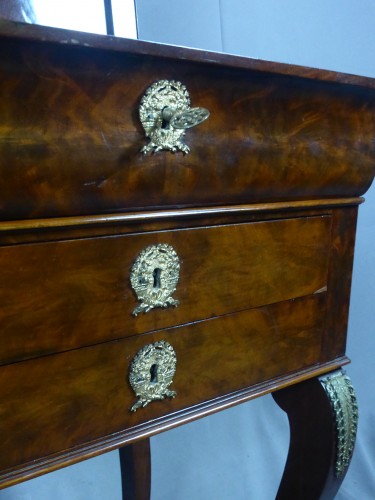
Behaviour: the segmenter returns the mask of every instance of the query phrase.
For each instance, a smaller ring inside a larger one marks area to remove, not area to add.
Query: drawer
[[[325,319],[324,314],[326,293],[280,303],[151,334],[147,334],[17,363],[1,367],[0,402],[0,418],[2,429],[2,452],[0,456],[1,469],[6,469],[117,433],[125,434],[132,428],[149,422],[153,425],[175,413],[279,376],[300,370],[318,363]],[[130,411],[136,397],[128,381],[129,367],[136,353],[147,344],[163,340],[174,347],[177,358],[176,372],[170,388],[178,393],[175,398],[155,401],[135,412]]]
[[[108,237],[11,246],[0,249],[0,361],[6,363],[144,333],[304,296],[321,291],[326,286],[331,220],[330,215],[272,221]],[[149,245],[169,244],[179,256],[180,274],[173,298],[179,301],[178,307],[158,308],[134,317],[132,313],[139,303],[130,281],[132,266],[138,255]]]
[[[0,170],[3,181],[0,185],[0,220],[54,217],[150,209],[211,206],[230,204],[356,196],[364,193],[373,179],[375,151],[373,141],[375,122],[375,98],[373,89],[323,81],[332,75],[307,71],[304,78],[274,72],[290,72],[285,67],[241,58],[231,58],[229,64],[226,56],[188,51],[148,44],[140,49],[130,40],[109,40],[105,51],[102,40],[62,45],[60,35],[48,43],[14,38],[19,29],[11,29],[12,37],[0,37],[0,113],[1,117]],[[207,122],[187,130],[184,140],[191,150],[188,155],[166,151],[144,156],[140,149],[148,143],[138,112],[144,92],[155,82],[172,78],[182,83],[189,93],[192,107],[205,107],[211,112]],[[84,35],[74,33],[74,40],[80,40]]]

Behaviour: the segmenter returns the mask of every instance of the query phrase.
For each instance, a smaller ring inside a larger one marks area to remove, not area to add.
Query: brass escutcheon
[[[149,87],[142,99],[139,110],[140,120],[145,131],[145,135],[150,141],[140,150],[145,154],[152,152],[154,153],[165,150],[174,152],[181,151],[186,154],[191,150],[182,140],[186,129],[193,127],[200,124],[208,118],[210,113],[207,109],[202,107],[190,108],[190,99],[189,94],[186,88],[182,83],[175,81],[161,80]]]
[[[180,264],[178,256],[173,247],[167,244],[158,244],[146,247],[138,256],[133,265],[130,276],[131,285],[137,296],[140,303],[133,311],[133,315],[136,316],[141,312],[146,313],[153,309],[158,307],[165,308],[178,305],[180,302],[172,297],[179,279]]]
[[[132,388],[138,398],[137,402],[133,404],[130,409],[133,413],[139,408],[144,407],[153,401],[167,398],[174,398],[177,392],[169,390],[169,386],[172,384],[176,369],[176,354],[172,346],[167,341],[159,341],[145,346],[135,355],[130,367],[129,381]]]

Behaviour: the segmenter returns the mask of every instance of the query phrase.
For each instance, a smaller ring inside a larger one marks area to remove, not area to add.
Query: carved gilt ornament
[[[133,311],[133,315],[136,316],[141,312],[146,313],[153,309],[158,307],[165,308],[178,305],[179,301],[173,298],[172,295],[175,291],[179,278],[180,264],[178,256],[173,247],[167,244],[158,244],[146,247],[137,257],[132,267],[130,277],[131,285],[137,296],[140,303]]]
[[[349,465],[354,448],[358,423],[358,408],[356,396],[353,386],[349,377],[341,369],[320,379],[330,401],[335,416],[336,428],[336,464],[335,471],[337,478],[344,472]]]
[[[145,134],[149,141],[141,150],[144,154],[152,152],[156,153],[163,150],[175,152],[180,151],[186,154],[191,150],[182,140],[185,134],[185,130],[200,124],[208,118],[210,113],[207,109],[202,107],[190,108],[190,99],[189,94],[186,88],[182,83],[175,81],[162,80],[155,83],[148,88],[141,101],[139,112],[140,120],[144,129]]]
[[[144,407],[153,401],[160,400],[167,398],[175,398],[176,392],[169,389],[176,371],[176,354],[172,346],[167,341],[160,341],[145,346],[137,353],[132,362],[130,367],[129,380],[131,386],[139,400],[131,406],[131,411],[134,412],[139,408]]]

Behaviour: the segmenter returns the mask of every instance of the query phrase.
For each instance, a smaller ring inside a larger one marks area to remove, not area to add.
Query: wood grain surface
[[[4,363],[142,333],[315,293],[327,285],[327,277],[331,220],[330,216],[317,216],[255,223],[170,231],[163,231],[131,235],[4,247],[0,251],[0,360]],[[161,243],[170,244],[176,251],[181,263],[180,277],[173,297],[181,301],[177,308],[156,309],[133,318],[132,313],[139,302],[130,284],[131,268],[137,256],[147,246]]]
[[[312,365],[319,361],[324,319],[321,311],[326,295],[322,294],[281,303],[177,328],[98,345],[1,367],[2,383],[0,387],[0,419],[2,426],[2,450],[0,465],[2,470],[118,432],[235,391]],[[177,355],[177,369],[171,389],[178,391],[175,399],[156,402],[131,414],[130,409],[136,398],[128,383],[128,373],[131,360],[141,347],[159,340],[167,340],[174,348]]]
[[[266,70],[236,67],[180,57],[172,57],[159,48],[158,55],[146,55],[126,44],[113,50],[72,42],[72,33],[66,40],[62,30],[60,40],[50,43],[11,37],[9,32],[0,37],[0,116],[0,169],[6,182],[0,184],[0,219],[14,219],[102,213],[135,209],[211,205],[351,196],[362,195],[371,183],[374,173],[375,90],[361,86],[273,73]],[[186,141],[191,147],[191,154],[163,152],[145,156],[139,152],[146,141],[138,114],[141,97],[151,84],[160,79],[180,80],[188,88],[193,106],[204,106],[211,112],[210,118],[200,126],[187,130]],[[114,48],[119,42],[109,42]]]
[[[39,27],[0,20],[0,377],[0,415],[2,450],[0,457],[0,488],[132,442],[282,387],[292,385],[347,363],[345,350],[357,208],[374,177],[375,80],[207,52]],[[206,122],[185,132],[190,155],[166,152],[144,156],[139,151],[146,142],[137,111],[146,88],[159,79],[181,80],[190,93],[191,105],[209,108],[211,115]],[[173,296],[180,301],[180,306],[131,317],[138,300],[128,280],[134,260],[146,246],[166,242],[174,247],[181,261],[180,278]],[[178,391],[176,399],[155,402],[133,414],[129,411],[136,398],[128,382],[129,365],[140,347],[159,340],[170,341],[177,353],[177,371],[171,389]],[[123,453],[123,461],[135,464],[148,445]],[[5,0],[0,13],[10,12],[17,3]],[[299,451],[304,427],[294,432]],[[128,480],[139,484],[135,470]],[[317,410],[314,417],[317,429],[321,418]],[[303,406],[309,399],[302,387]],[[148,463],[141,476],[149,476]]]

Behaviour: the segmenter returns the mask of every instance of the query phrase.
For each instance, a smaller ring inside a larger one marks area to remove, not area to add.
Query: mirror
[[[1,0],[0,5],[0,18],[4,18],[28,23],[100,34],[114,34],[121,37],[132,38],[137,38],[137,31],[134,0],[64,0],[64,2],[53,0]]]

